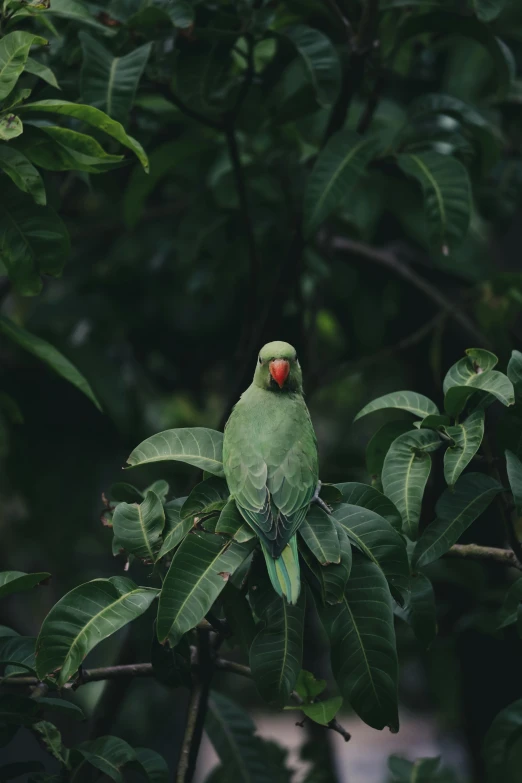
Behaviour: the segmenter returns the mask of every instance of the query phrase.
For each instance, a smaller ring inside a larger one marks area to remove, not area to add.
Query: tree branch
[[[176,778],[176,783],[185,783],[189,765],[198,716],[201,708],[204,687],[202,682],[195,682],[194,686],[192,690],[187,715],[187,721],[180,756]]]
[[[376,248],[361,242],[342,237],[333,237],[331,245],[334,249],[363,257],[372,262],[386,267],[422,292],[459,325],[476,341],[484,347],[490,347],[490,340],[483,334],[469,317],[458,308],[454,302],[446,297],[439,289],[417,273],[407,264],[400,260],[394,252],[388,250]]]
[[[501,565],[515,568],[522,571],[522,564],[517,558],[515,554],[512,550],[473,544],[455,544],[450,549],[445,556],[469,559],[471,560],[495,562]]]
[[[104,667],[82,671],[81,676],[71,683],[66,684],[64,688],[75,690],[82,685],[96,681],[122,678],[145,677],[155,676],[151,663],[139,663],[129,665]],[[187,724],[184,741],[184,747],[190,731],[191,740],[195,730],[195,722],[202,698],[203,692],[198,692],[198,688],[194,687],[189,705]],[[216,658],[213,664],[215,669],[231,673],[251,679],[252,675],[250,667],[226,659]],[[34,687],[40,685],[40,681],[36,677],[26,676],[14,676],[0,681],[0,685]],[[350,734],[334,719],[327,725],[330,729],[340,734],[347,742],[350,738]],[[294,691],[292,697],[298,701],[301,697]],[[185,778],[179,778],[179,769],[177,783],[185,782]],[[188,767],[188,757],[185,769],[185,774]],[[195,660],[194,667],[199,666]],[[194,725],[189,725],[193,719]]]

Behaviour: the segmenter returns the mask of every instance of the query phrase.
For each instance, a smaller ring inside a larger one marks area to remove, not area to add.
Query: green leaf
[[[382,475],[382,479],[384,492],[396,506],[400,513],[403,521],[403,529],[407,536],[414,540],[417,536],[423,495],[431,467],[431,460],[429,452],[433,451],[441,445],[440,436],[433,430],[418,430],[398,437],[391,446],[385,459]]]
[[[518,516],[522,516],[522,463],[518,457],[510,451],[505,450],[507,473]]]
[[[367,470],[373,480],[379,478],[382,472],[385,457],[393,441],[400,435],[412,430],[411,422],[402,420],[386,422],[374,435],[369,442],[366,449],[366,464]]]
[[[424,208],[430,244],[435,250],[442,251],[446,255],[462,241],[468,230],[471,212],[471,188],[467,171],[457,159],[431,151],[412,154],[402,154],[397,157],[398,166],[408,175],[420,181],[424,196]]]
[[[24,71],[38,77],[57,89],[61,89],[58,83],[55,75],[51,69],[33,58],[28,57],[24,67]]]
[[[16,115],[11,113],[0,117],[0,140],[5,141],[9,141],[19,136],[23,133],[23,126],[21,120]]]
[[[255,537],[255,533],[244,520],[239,511],[233,497],[231,497],[223,508],[219,516],[215,531],[217,533],[227,535],[233,538],[238,542],[243,543]]]
[[[121,547],[131,554],[147,562],[155,563],[158,558],[158,554],[161,547],[161,536],[165,523],[165,514],[161,500],[154,492],[148,490],[142,503],[136,504],[120,503],[115,509],[112,520],[114,533]]]
[[[5,571],[0,573],[0,598],[3,598],[11,594],[31,589],[37,585],[49,579],[52,574],[45,572],[41,572],[29,574],[18,571]]]
[[[225,480],[216,476],[210,478],[201,482],[193,489],[184,503],[180,511],[180,515],[183,520],[190,518],[192,525],[197,524],[199,520],[210,514],[216,514],[222,511],[226,505],[230,495],[227,484]]]
[[[306,703],[310,703],[316,699],[326,688],[326,680],[316,680],[315,676],[310,672],[302,669],[299,674],[295,687],[295,690],[299,697]]]
[[[467,473],[460,477],[454,488],[449,488],[445,490],[437,502],[436,509],[437,518],[423,532],[415,548],[413,555],[413,567],[422,567],[427,565],[440,557],[448,551],[452,545],[456,543],[462,534],[472,523],[489,505],[502,488],[500,484],[492,478],[485,474],[475,473]]]
[[[81,721],[85,720],[85,715],[82,709],[77,704],[67,701],[63,698],[47,697],[37,697],[36,700],[38,705],[45,711],[55,711],[63,714],[66,718]]]
[[[513,349],[507,368],[507,374],[515,389],[515,392],[518,398],[522,392],[522,352]]]
[[[321,565],[327,565],[331,563],[339,563],[341,554],[340,551],[339,541],[334,522],[326,512],[317,506],[311,506],[307,514],[306,518],[299,527],[299,533],[313,554]]]
[[[343,696],[334,697],[314,703],[306,705],[301,705],[298,709],[302,711],[308,718],[321,725],[327,726],[329,723],[335,716],[341,707],[343,702]]]
[[[448,414],[452,416],[458,416],[465,406],[468,399],[477,389],[492,395],[506,406],[514,404],[514,388],[508,377],[501,373],[492,369],[498,361],[495,355],[480,349],[468,349],[466,357],[461,359],[449,369],[444,379],[443,388],[445,395],[444,405]]]
[[[0,333],[5,335],[53,369],[56,373],[75,386],[92,401],[100,411],[101,407],[88,382],[72,363],[55,348],[44,340],[19,327],[5,317],[0,316]]]
[[[506,0],[472,0],[473,7],[479,20],[483,22],[489,22],[496,18],[499,15],[506,5]]]
[[[16,289],[23,295],[34,295],[39,293],[42,287],[40,275],[47,274],[59,278],[70,251],[70,242],[66,228],[60,217],[50,207],[36,206],[16,189],[4,186],[3,191],[5,198],[0,205],[0,260],[4,265]]]
[[[296,604],[290,604],[281,596],[277,595],[271,586],[265,573],[259,575],[249,592],[250,599],[255,613],[260,620],[261,627],[250,648],[250,664],[253,678],[260,695],[270,704],[281,706],[287,703],[296,684],[302,665],[305,606],[305,591],[302,589]]]
[[[159,552],[158,559],[164,556],[179,544],[193,527],[193,521],[189,518],[182,519],[180,513],[182,506],[187,498],[183,497],[171,501],[166,504],[164,508],[166,518],[165,523],[164,540]]]
[[[68,769],[70,769],[69,760],[69,751],[63,744],[61,734],[55,725],[47,721],[41,721],[34,724],[33,728],[40,736],[42,741],[52,755],[62,764]]]
[[[110,486],[109,495],[109,499],[116,502],[135,503],[141,503],[145,495],[138,489],[129,483],[123,482],[118,482]]]
[[[343,697],[366,723],[377,730],[389,726],[392,731],[397,731],[399,726],[397,696],[398,668],[391,596],[385,579],[378,566],[359,553],[354,552],[352,571],[342,604],[320,608],[320,616],[330,641],[332,671]]]
[[[130,767],[142,772],[150,783],[168,783],[169,779],[169,770],[165,760],[160,754],[148,748],[134,748],[135,761],[129,763]]]
[[[396,529],[400,531],[402,524],[402,520],[399,512],[390,499],[372,486],[357,482],[347,482],[335,485],[340,491],[342,495],[342,502],[363,507],[375,512],[385,519]]]
[[[459,425],[446,427],[444,432],[453,439],[455,445],[450,445],[447,449],[444,456],[444,474],[446,482],[450,486],[454,485],[463,471],[478,451],[484,435],[484,410],[477,410]]]
[[[96,579],[75,588],[58,601],[44,620],[37,642],[37,672],[40,679],[52,675],[59,670],[56,680],[58,686],[63,685],[75,673],[87,654],[100,642],[145,612],[157,595],[158,591],[152,588],[138,587],[129,579],[124,577],[112,577],[108,579]]]
[[[453,36],[459,35],[474,40],[485,48],[493,60],[497,74],[498,85],[497,96],[499,100],[507,94],[514,76],[515,71],[513,57],[510,51],[504,43],[492,33],[490,29],[476,19],[455,13],[435,12],[419,15],[410,15],[400,26],[395,41],[395,52],[400,51],[402,43],[412,37],[426,33],[437,35],[441,33]]]
[[[46,205],[46,196],[44,184],[39,173],[22,153],[6,145],[0,145],[0,168],[13,182],[20,190],[31,195],[36,203],[42,205]]]
[[[152,44],[148,43],[121,57],[115,57],[101,44],[85,32],[79,32],[83,55],[83,63],[80,76],[80,86],[82,98],[88,104],[102,110],[108,115],[124,125],[127,124],[129,113],[132,106],[138,85],[151,51]]]
[[[18,79],[24,68],[31,46],[36,45],[44,45],[48,43],[45,39],[28,32],[17,31],[6,34],[0,41],[0,101],[4,100],[15,86]]]
[[[122,125],[108,117],[105,113],[94,107],[53,99],[39,101],[25,104],[18,110],[38,113],[42,112],[63,115],[78,119],[106,133],[128,149],[132,150],[141,163],[144,169],[148,171],[148,159],[141,145],[126,133]]]
[[[313,87],[317,101],[323,107],[329,107],[334,103],[339,92],[341,81],[341,68],[336,49],[328,37],[318,30],[304,25],[296,25],[285,30],[284,34],[294,46],[305,67],[307,75]]]
[[[437,633],[436,607],[434,593],[432,585],[429,579],[423,573],[417,573],[412,577],[410,585],[411,591],[408,605],[405,613],[416,637],[425,648],[429,647],[435,638]]]
[[[198,427],[192,428],[172,429],[156,434],[147,439],[134,449],[127,461],[131,467],[158,461],[173,460],[182,461],[220,477],[224,477],[222,458],[223,434],[214,430]]]
[[[90,6],[86,3],[79,0],[52,0],[49,8],[46,12],[46,14],[73,21],[78,24],[84,24],[97,30],[100,34],[108,36],[114,34],[113,29],[97,22],[89,10]]]
[[[255,735],[256,727],[250,716],[236,704],[227,697],[214,691],[211,691],[205,725],[205,729],[214,748],[226,771],[226,779],[240,783],[274,783],[274,772],[271,768],[270,760],[265,751],[263,742]]]
[[[36,640],[34,637],[12,636],[4,636],[0,638],[0,664],[7,665],[5,674],[10,676],[14,673],[35,672],[35,644]]]
[[[175,553],[169,570],[164,581],[158,608],[157,633],[160,643],[168,640],[171,647],[175,647],[181,637],[203,619],[225,586],[229,578],[247,557],[251,550],[250,546],[226,540],[216,535],[199,531],[195,531],[186,537]]]
[[[445,776],[441,777],[437,774],[440,766],[440,758],[420,758],[413,762],[398,756],[391,756],[388,761],[389,769],[393,776],[393,783],[452,783],[454,777],[449,778]]]
[[[123,155],[109,155],[95,139],[88,135],[57,126],[45,125],[41,127],[26,125],[23,136],[17,140],[16,145],[35,165],[48,170],[57,171],[73,170],[94,173],[101,173],[119,166],[123,160]]]
[[[420,423],[420,429],[431,429],[440,430],[440,428],[449,426],[451,422],[450,418],[448,416],[441,414],[432,414],[423,419]]]
[[[500,711],[496,716],[486,734],[483,746],[483,753],[486,765],[487,780],[491,783],[515,783],[519,778],[520,769],[519,765],[522,731],[522,699],[519,699]]]
[[[334,511],[332,516],[339,525],[343,528],[350,539],[381,571],[390,584],[402,595],[407,595],[409,588],[410,570],[406,547],[403,539],[382,516],[369,509],[349,504],[343,502]]]
[[[409,391],[399,391],[387,394],[376,399],[369,403],[358,413],[354,419],[355,421],[372,412],[383,409],[398,409],[407,411],[423,419],[430,414],[439,414],[437,406],[425,396]]]
[[[306,236],[310,236],[333,211],[353,197],[356,187],[368,164],[375,156],[382,144],[380,137],[361,137],[352,130],[343,130],[333,135],[319,154],[313,169],[309,176],[304,195],[304,228]]]
[[[104,736],[96,739],[84,742],[72,749],[71,753],[71,757],[74,761],[79,756],[84,759],[91,765],[118,783],[123,783],[122,768],[130,762],[134,762],[136,757],[132,747],[126,741],[114,736]]]
[[[510,587],[504,598],[503,603],[499,611],[498,622],[498,628],[504,628],[517,622],[517,617],[520,603],[522,600],[522,578],[518,578]]]

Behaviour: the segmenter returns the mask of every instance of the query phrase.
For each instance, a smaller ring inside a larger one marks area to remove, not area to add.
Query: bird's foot
[[[331,514],[333,511],[332,507],[325,503],[319,496],[322,484],[322,483],[319,479],[313,496],[311,502],[317,504],[321,508],[328,514]]]

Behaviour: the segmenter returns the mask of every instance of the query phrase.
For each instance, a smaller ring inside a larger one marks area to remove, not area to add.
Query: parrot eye
[[[260,365],[262,364],[262,360],[260,355],[258,358],[258,360]]]

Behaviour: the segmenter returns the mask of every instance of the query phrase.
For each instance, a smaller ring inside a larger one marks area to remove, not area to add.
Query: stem
[[[190,783],[193,779],[202,738],[208,703],[211,682],[214,669],[214,665],[210,640],[210,631],[204,628],[197,627],[198,640],[196,664],[193,671],[193,680],[194,684],[188,711],[187,724],[183,742],[177,776],[176,783]]]
[[[200,710],[203,694],[203,684],[197,681],[193,687],[188,708],[186,728],[183,740],[176,778],[176,783],[185,783],[189,779],[186,777],[189,766],[190,754],[195,732],[198,714]]]
[[[450,549],[445,556],[470,559],[480,561],[486,561],[495,562],[501,565],[515,568],[522,571],[522,564],[517,558],[515,554],[512,550],[473,544],[455,544]]]
[[[410,266],[400,260],[394,252],[373,247],[362,242],[355,241],[344,237],[333,237],[331,246],[335,249],[363,257],[372,262],[386,267],[421,291],[458,324],[475,340],[479,341],[484,347],[490,347],[490,341],[478,328],[471,319],[456,306],[454,302],[446,297],[439,289],[412,270]]]

